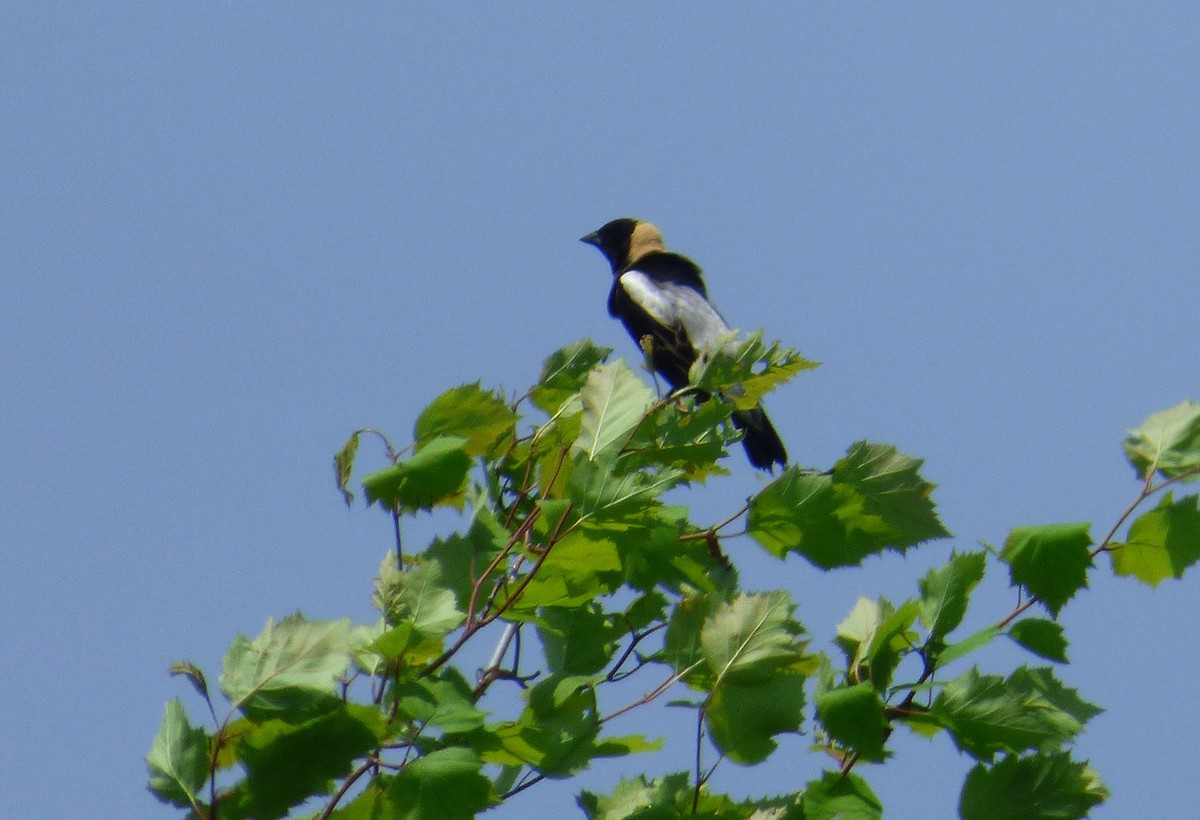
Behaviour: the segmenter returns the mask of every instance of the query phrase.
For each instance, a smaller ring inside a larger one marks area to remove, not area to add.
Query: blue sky
[[[552,349],[587,335],[630,356],[633,344],[605,312],[608,265],[576,238],[618,215],[646,217],[705,268],[711,294],[734,326],[762,329],[825,364],[774,394],[768,406],[796,461],[824,468],[858,438],[889,442],[922,459],[953,541],[832,574],[769,559],[747,539],[729,545],[749,589],[789,588],[819,648],[859,595],[907,598],[927,567],[1024,524],[1090,520],[1099,539],[1139,489],[1118,448],[1125,429],[1196,393],[1200,239],[1200,9],[1193,4],[765,4],[747,12],[650,4],[374,7],[143,3],[104,7],[34,4],[9,9],[0,36],[0,369],[9,388],[0,393],[0,646],[8,671],[0,681],[0,816],[175,817],[145,792],[144,756],[168,699],[189,692],[165,673],[170,660],[188,657],[215,675],[229,640],[287,612],[370,621],[370,581],[390,541],[387,521],[374,511],[346,510],[333,486],[329,459],[352,429],[376,425],[403,440],[421,408],[440,391],[469,380],[520,392]],[[1095,817],[1181,816],[1194,809],[1197,579],[1149,590],[1113,578],[1102,559],[1087,591],[1063,612],[1073,663],[1059,674],[1106,709],[1077,744],[1115,793]],[[952,816],[966,761],[943,739],[898,738],[894,762],[862,770],[894,817]],[[608,789],[621,772],[665,772],[689,767],[687,755],[605,764],[577,783],[540,785],[490,816],[572,816],[575,788]],[[795,738],[768,775],[723,765],[712,785],[742,794],[793,791],[823,764]],[[694,495],[700,507],[729,512],[762,481],[735,456],[734,477]],[[976,605],[979,626],[1008,613],[1014,601],[995,565]],[[673,731],[670,715],[634,719],[623,731]],[[1002,672],[1025,658],[1001,649],[980,661]],[[407,535],[414,546],[450,521],[420,520]]]

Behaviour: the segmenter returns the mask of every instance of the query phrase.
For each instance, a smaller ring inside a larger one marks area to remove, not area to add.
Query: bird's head
[[[660,231],[653,224],[628,217],[612,220],[597,230],[581,238],[582,242],[593,245],[601,251],[609,261],[614,273],[621,271],[649,252],[666,250]]]

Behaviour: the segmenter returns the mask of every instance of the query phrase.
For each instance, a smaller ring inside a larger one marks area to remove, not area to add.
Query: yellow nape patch
[[[634,228],[630,240],[630,245],[628,257],[628,262],[634,262],[646,254],[655,251],[662,251],[666,249],[661,233],[653,224],[646,222],[638,222]]]

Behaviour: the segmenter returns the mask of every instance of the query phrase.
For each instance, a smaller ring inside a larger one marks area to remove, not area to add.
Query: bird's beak
[[[592,232],[580,238],[580,241],[587,244],[599,247],[599,239],[598,232]]]

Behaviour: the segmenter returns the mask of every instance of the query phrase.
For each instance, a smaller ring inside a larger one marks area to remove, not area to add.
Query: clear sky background
[[[777,563],[747,539],[728,544],[749,589],[789,588],[818,648],[832,649],[833,628],[861,595],[907,598],[927,567],[1020,525],[1088,520],[1100,539],[1139,489],[1118,444],[1147,415],[1198,395],[1200,295],[1200,7],[1193,3],[708,5],[596,4],[85,4],[9,4],[0,31],[0,537],[0,817],[176,818],[145,791],[144,759],[168,698],[180,696],[203,718],[186,682],[166,675],[172,659],[193,659],[215,680],[228,642],[292,611],[371,622],[370,582],[390,542],[389,522],[375,510],[346,509],[334,487],[330,457],[355,427],[378,426],[405,440],[416,415],[439,391],[468,381],[523,391],[552,350],[586,335],[630,357],[634,345],[605,311],[609,267],[577,238],[615,216],[654,220],[671,245],[704,265],[711,295],[734,325],[779,339],[825,364],[774,394],[768,406],[796,461],[826,468],[856,439],[890,442],[925,461],[951,540],[826,575],[796,559]],[[1150,590],[1112,576],[1102,558],[1085,593],[1063,611],[1073,663],[1058,674],[1106,709],[1076,745],[1115,792],[1096,818],[1185,816],[1196,810],[1200,577]],[[952,817],[967,760],[943,736],[929,743],[900,732],[892,764],[861,768],[894,818]],[[571,795],[582,785],[606,792],[622,772],[660,774],[692,765],[684,751],[607,763],[573,783],[541,783],[490,815],[500,818],[579,816]],[[712,786],[742,795],[797,790],[825,765],[802,737],[787,740],[768,771],[721,767]],[[762,484],[735,452],[734,476],[694,496],[716,521]],[[994,564],[966,629],[1007,615],[1015,600]],[[662,709],[614,727],[619,733],[680,731]],[[979,660],[991,672],[1038,660],[1001,646]],[[407,533],[414,547],[447,522],[424,520]],[[382,467],[382,457],[364,446],[364,467]]]

